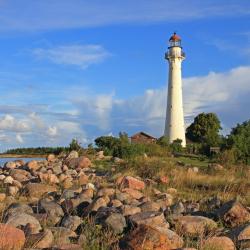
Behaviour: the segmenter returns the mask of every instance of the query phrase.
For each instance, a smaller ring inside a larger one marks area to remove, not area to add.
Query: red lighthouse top
[[[169,42],[169,48],[174,47],[181,47],[181,40],[180,36],[177,35],[175,31],[174,34],[170,37]]]
[[[170,37],[169,41],[181,41],[180,35],[179,37],[176,33],[175,31],[174,34]]]

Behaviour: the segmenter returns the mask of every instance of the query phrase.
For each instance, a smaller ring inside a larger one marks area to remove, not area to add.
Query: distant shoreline
[[[0,158],[46,158],[47,156],[48,155],[42,154],[0,154]]]

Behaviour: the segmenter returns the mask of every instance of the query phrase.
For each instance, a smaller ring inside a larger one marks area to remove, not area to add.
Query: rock
[[[59,162],[53,163],[52,168],[54,174],[58,175],[62,173],[63,172],[62,169],[62,162],[61,161]]]
[[[140,206],[142,212],[151,212],[149,211],[158,212],[160,209],[160,205],[158,203],[150,201],[146,202],[141,205]]]
[[[205,241],[202,247],[202,249],[212,249],[229,250],[234,250],[236,249],[234,244],[232,240],[230,238],[226,237],[212,237]]]
[[[67,228],[63,227],[52,227],[48,228],[52,231],[54,238],[55,244],[65,244],[70,243],[70,239],[72,238],[73,239],[77,238],[77,234],[73,231]]]
[[[15,186],[14,186],[8,186],[7,193],[12,196],[16,196],[17,192],[18,194],[19,188]]]
[[[136,214],[141,212],[141,208],[139,207],[127,205],[124,205],[122,208],[122,212],[123,216],[128,216]]]
[[[96,211],[101,207],[106,207],[109,201],[110,200],[106,201],[108,200],[104,197],[99,197],[101,198],[96,198],[98,199],[94,200],[92,204],[90,204],[90,210],[92,211]]]
[[[8,162],[6,162],[4,166],[5,169],[15,169],[16,167],[16,163],[12,161]]]
[[[185,234],[192,236],[198,236],[204,233],[213,231],[214,230],[217,228],[217,223],[212,220],[208,218],[201,216],[178,216],[177,219],[177,221],[175,225],[175,228],[179,230]]]
[[[143,196],[143,194],[139,191],[135,189],[129,188],[124,188],[121,190],[124,194],[125,193],[129,194],[129,196],[135,199],[141,199]]]
[[[0,224],[0,249],[5,250],[20,250],[23,248],[25,241],[25,236],[23,231],[14,227],[10,225],[2,224]]]
[[[92,163],[89,158],[82,156],[80,158],[79,156],[77,167],[80,168],[87,168],[91,167]]]
[[[6,219],[10,216],[22,213],[31,214],[33,213],[33,211],[31,207],[25,204],[16,203],[12,203],[5,211],[4,214],[4,218]]]
[[[164,226],[167,228],[169,227],[168,223],[167,223],[163,214],[164,213],[158,212],[142,212],[130,216],[129,219],[132,224],[137,225],[143,224],[153,226],[151,227],[158,226]]]
[[[114,200],[111,200],[109,205],[112,207],[116,207],[116,208],[124,206],[123,205],[123,204],[120,200],[116,199],[112,199]]]
[[[185,212],[185,208],[182,202],[178,201],[180,202],[178,202],[172,206],[171,205],[171,210],[173,214],[178,215],[179,215]]]
[[[82,219],[80,217],[76,216],[68,216],[64,217],[61,223],[61,227],[62,226],[69,229],[73,231],[75,231],[82,222]]]
[[[7,176],[4,180],[4,184],[12,184],[14,180],[11,176]]]
[[[250,224],[248,224],[246,225],[241,226],[234,228],[231,232],[230,231],[228,236],[235,242],[237,243],[237,245],[240,249],[249,248],[250,248]]]
[[[49,173],[39,173],[39,178],[42,183],[51,184],[51,185],[58,184],[59,182],[59,180],[55,174]]]
[[[83,249],[80,245],[76,244],[69,243],[65,244],[60,244],[53,247],[53,250],[83,250]]]
[[[46,159],[47,159],[48,162],[54,162],[56,160],[56,156],[53,154],[49,154]]]
[[[68,155],[66,159],[68,160],[71,159],[78,158],[79,156],[78,152],[76,151],[71,151]]]
[[[120,247],[123,250],[131,249],[132,250],[171,250],[172,248],[171,244],[167,237],[159,231],[156,229],[150,226],[146,225],[139,225],[136,229],[131,232],[121,240]]]
[[[103,188],[99,190],[97,194],[98,197],[105,196],[113,196],[115,193],[115,189],[111,188]]]
[[[120,185],[121,188],[129,188],[133,189],[142,190],[145,188],[145,184],[144,182],[140,180],[130,176],[127,176],[123,178]]]
[[[250,214],[249,212],[242,204],[235,200],[233,200],[226,203],[214,213],[223,220],[226,225],[233,227],[238,226],[242,224],[246,223],[250,221]]]
[[[67,189],[72,187],[73,185],[72,179],[68,177],[63,181],[62,185],[64,189]]]
[[[208,167],[216,171],[221,171],[225,168],[223,166],[217,163],[212,163],[208,165]]]
[[[7,177],[5,175],[1,174],[0,177],[0,181],[2,181]]]
[[[88,189],[83,190],[81,194],[79,196],[80,199],[83,197],[88,199],[92,199],[94,194],[94,190],[90,188]]]
[[[193,167],[193,171],[194,173],[198,173],[199,172],[199,168],[197,167]]]
[[[167,193],[171,195],[173,195],[177,194],[178,190],[177,192],[177,189],[173,188],[167,188]]]
[[[45,212],[47,215],[47,219],[49,224],[51,225],[55,225],[61,220],[64,215],[64,213],[62,207],[58,204],[56,202],[52,201],[41,200],[39,203],[39,209],[41,212]]]
[[[84,174],[81,174],[79,177],[78,181],[80,186],[85,185],[88,183],[88,176]]]
[[[45,184],[39,183],[30,183],[26,185],[24,189],[25,189],[25,191],[30,198],[40,198],[45,194],[52,192],[54,192],[58,189],[56,187]]]
[[[0,202],[3,202],[5,199],[6,198],[6,194],[4,193],[0,193]]]
[[[29,161],[26,165],[27,167],[31,172],[31,170],[35,171],[39,169],[40,167],[37,161],[35,160],[31,160],[33,161]]]
[[[17,213],[9,215],[5,221],[5,223],[14,227],[27,226],[25,225],[30,224],[33,226],[34,230],[33,232],[35,233],[39,233],[40,229],[41,231],[41,226],[38,220],[33,216],[28,214],[22,213]]]
[[[78,239],[78,242],[77,243],[82,246],[85,246],[87,243],[87,238],[85,234],[81,233]]]
[[[124,216],[119,213],[112,213],[111,215],[107,217],[105,221],[105,225],[112,229],[114,232],[114,233],[118,234],[122,233],[124,229],[126,226],[126,221]]]
[[[39,233],[35,234],[31,234],[27,236],[25,244],[26,249],[27,248],[45,249],[46,249],[51,247],[54,239],[54,237],[51,231],[52,230],[46,229],[45,228],[44,232]]]

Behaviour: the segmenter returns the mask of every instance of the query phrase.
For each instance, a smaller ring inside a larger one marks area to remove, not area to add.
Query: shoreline
[[[44,154],[43,155],[41,154],[0,154],[0,158],[45,158],[48,156]]]

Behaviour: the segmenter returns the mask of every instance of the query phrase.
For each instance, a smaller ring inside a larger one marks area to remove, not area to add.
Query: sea
[[[39,160],[37,161],[42,160],[46,159],[44,158],[0,158],[0,167],[3,167],[6,162],[18,160],[24,160],[22,161],[27,162],[33,160]]]

